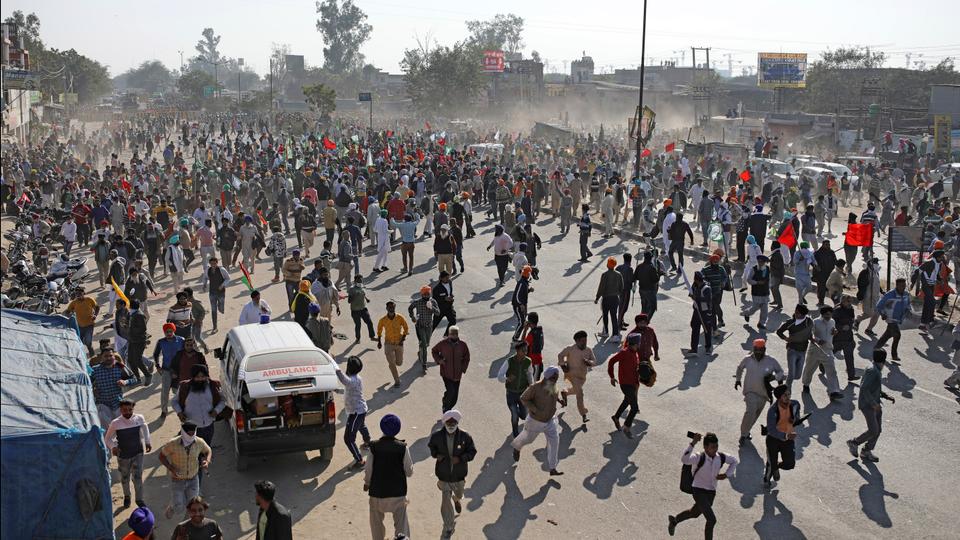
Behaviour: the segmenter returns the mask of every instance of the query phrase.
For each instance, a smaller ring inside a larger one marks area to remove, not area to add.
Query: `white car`
[[[829,169],[834,172],[837,179],[845,173],[852,181],[856,177],[848,167],[839,163],[827,162],[814,162],[810,164],[813,167],[819,167]]]

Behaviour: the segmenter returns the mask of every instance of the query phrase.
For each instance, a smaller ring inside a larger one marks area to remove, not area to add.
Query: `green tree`
[[[195,49],[198,53],[200,57],[209,63],[215,63],[221,60],[221,55],[218,48],[221,40],[221,35],[215,35],[213,28],[207,27],[202,32],[202,39],[197,42]]]
[[[336,108],[336,92],[323,84],[318,83],[316,84],[304,85],[302,89],[306,102],[323,118],[327,118]]]
[[[512,53],[520,52],[524,44],[522,38],[524,26],[524,19],[513,14],[497,14],[494,18],[486,21],[476,20],[466,21],[466,26],[470,34],[468,41],[470,45],[481,50],[502,50]]]
[[[95,102],[99,97],[109,92],[111,85],[108,69],[100,63],[81,54],[74,49],[62,51],[45,47],[40,35],[41,21],[35,13],[25,14],[17,9],[4,22],[17,24],[23,33],[25,46],[30,53],[31,70],[37,74],[37,89],[47,96],[51,96],[64,92],[74,92],[78,94],[79,101],[84,104]]]
[[[177,83],[178,89],[185,99],[196,105],[201,103],[212,95],[205,95],[205,87],[212,87],[216,88],[217,84],[213,76],[202,71],[189,71],[181,76]]]
[[[360,52],[360,48],[369,38],[373,26],[365,22],[368,16],[350,0],[345,0],[341,3],[335,0],[316,1],[316,10],[320,17],[316,22],[316,28],[320,32],[326,46],[323,50],[324,58],[324,70],[334,74],[341,74],[359,69],[363,64],[364,57]]]
[[[15,10],[4,22],[11,24],[16,24],[24,37],[24,43],[27,50],[32,50],[38,47],[42,48],[43,46],[40,36],[40,22],[39,18],[35,13],[25,14],[20,10]]]
[[[451,47],[438,46],[431,49],[424,47],[406,50],[401,65],[407,86],[407,92],[417,109],[422,113],[427,114],[435,112],[444,115],[455,115],[464,107],[468,107],[487,83],[481,70],[481,59],[476,49],[464,42],[458,42]]]
[[[284,88],[288,72],[286,62],[286,56],[290,54],[291,48],[289,44],[284,44],[272,43],[271,48],[271,74],[273,78],[272,83],[276,89],[280,89]]]
[[[171,72],[163,63],[158,60],[153,60],[149,61],[145,61],[138,67],[132,68],[125,73],[126,83],[128,87],[142,89],[149,93],[157,92],[169,88],[173,82],[173,76]]]

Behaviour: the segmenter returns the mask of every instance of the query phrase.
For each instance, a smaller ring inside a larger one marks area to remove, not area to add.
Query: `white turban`
[[[459,424],[461,420],[462,416],[460,412],[454,409],[452,409],[442,414],[442,422],[445,423],[451,419],[455,421]]]

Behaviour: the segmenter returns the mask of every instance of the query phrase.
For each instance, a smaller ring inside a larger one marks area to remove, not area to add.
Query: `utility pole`
[[[178,50],[178,52],[180,56],[180,71],[181,77],[183,74],[183,70],[184,66],[183,59],[183,50]]]
[[[240,108],[241,102],[241,77],[244,64],[244,58],[238,58],[238,90],[237,99],[238,113]]]
[[[270,60],[269,80],[270,98],[270,110],[273,111],[273,58],[271,55]]]
[[[706,115],[708,122],[711,115],[712,81],[710,78],[711,73],[710,54],[711,47],[691,47],[693,56],[693,77],[691,78],[696,92],[695,100],[699,101],[704,99],[707,103],[707,108]],[[701,85],[697,85],[695,79],[699,69],[696,63],[696,51],[704,51],[706,55],[706,69],[707,79],[703,80]],[[699,118],[697,118],[695,124],[699,123]],[[696,117],[696,103],[694,106]]]
[[[644,80],[645,66],[644,62],[645,58],[645,38],[647,5],[647,0],[643,0],[643,16],[642,27],[641,50],[640,80],[639,89],[639,95],[638,114],[635,127],[637,136],[634,177],[639,179],[640,171],[640,163],[643,143],[640,134],[640,126],[643,116]]]

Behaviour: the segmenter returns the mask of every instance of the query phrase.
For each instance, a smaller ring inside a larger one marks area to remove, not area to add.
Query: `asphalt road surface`
[[[722,451],[740,457],[735,477],[720,483],[715,504],[718,538],[950,538],[955,534],[955,493],[960,473],[947,452],[957,447],[960,405],[941,383],[952,370],[949,333],[924,339],[914,330],[905,331],[899,350],[903,365],[885,372],[885,388],[898,402],[885,405],[883,433],[875,451],[880,463],[867,465],[850,456],[844,441],[861,433],[866,425],[855,407],[857,385],[846,385],[842,401],[831,403],[821,382],[814,380],[810,396],[793,395],[812,416],[798,431],[796,470],[786,471],[771,491],[761,487],[764,449],[756,426],[753,445],[736,448],[743,397],[733,386],[735,369],[757,332],[742,321],[729,293],[725,296],[726,332],[711,356],[683,358],[679,348],[688,346],[691,309],[682,281],[667,279],[653,323],[662,346],[656,387],[639,389],[640,410],[631,441],[615,430],[610,417],[622,398],[619,388],[610,387],[604,363],[616,346],[597,337],[600,309],[592,303],[606,256],[638,251],[638,243],[591,237],[595,258],[579,264],[576,233],[561,237],[551,217],[542,215],[537,229],[545,244],[539,254],[540,280],[534,281],[529,310],[538,312],[545,331],[545,362],[551,365],[576,330],[585,329],[600,363],[589,376],[585,390],[590,422],[582,423],[573,403],[560,413],[560,469],[566,475],[552,479],[547,475],[543,437],[525,449],[518,465],[511,459],[509,413],[495,372],[510,353],[510,338],[515,327],[510,302],[513,280],[498,288],[491,253],[485,250],[493,227],[477,213],[478,237],[465,241],[466,272],[454,278],[458,324],[473,356],[456,406],[464,415],[461,427],[473,436],[479,450],[467,477],[463,513],[458,517],[456,538],[606,538],[620,534],[636,538],[666,538],[667,517],[691,506],[692,499],[678,490],[680,459],[688,430],[717,432]],[[368,538],[368,498],[362,490],[362,473],[348,470],[352,458],[342,444],[342,396],[338,396],[338,441],[332,462],[321,461],[318,452],[289,454],[254,460],[247,471],[236,472],[227,427],[218,422],[212,464],[202,487],[211,506],[208,516],[217,520],[228,538],[254,538],[257,513],[252,484],[262,478],[278,484],[278,501],[291,509],[297,538]],[[443,385],[433,361],[424,376],[416,362],[416,338],[406,340],[401,389],[391,389],[392,381],[382,352],[366,339],[355,345],[346,302],[343,316],[334,318],[335,331],[351,337],[335,342],[332,352],[341,363],[349,353],[362,356],[371,435],[379,436],[379,418],[388,413],[398,414],[415,463],[409,486],[409,519],[414,539],[441,535],[440,500],[426,441],[439,426]],[[157,448],[178,434],[176,415],[159,420],[159,377],[152,386],[127,392],[151,426],[155,451],[145,458],[145,499],[158,515],[158,538],[170,536],[175,521],[161,518],[170,496],[168,476],[157,460]],[[437,275],[429,241],[417,244],[415,275],[401,276],[398,249],[390,253],[387,272],[369,276],[368,289],[374,322],[385,313],[384,302],[395,298],[404,317],[408,300]],[[246,289],[234,278],[218,333],[205,336],[210,348],[219,346],[247,300]],[[282,283],[270,284],[272,266],[263,259],[252,279],[278,315],[286,302]],[[166,308],[173,303],[169,279],[160,279],[161,297],[151,300],[150,333],[158,339]],[[681,523],[676,534],[683,539],[701,537],[703,519]],[[770,332],[767,351],[785,365],[785,344]],[[868,366],[873,342],[860,334],[858,368]],[[116,513],[117,537],[127,533],[125,509]],[[195,264],[186,283],[199,291],[199,264]],[[374,258],[367,250],[360,267],[368,275]],[[786,315],[773,314],[767,328],[776,329]],[[784,288],[785,304],[791,307],[796,298],[792,289]],[[118,483],[113,488],[114,507],[123,499]],[[207,357],[216,378],[220,368],[212,353]],[[108,335],[105,320],[96,333]],[[628,321],[639,311],[631,307]],[[106,289],[98,295],[105,305]]]

